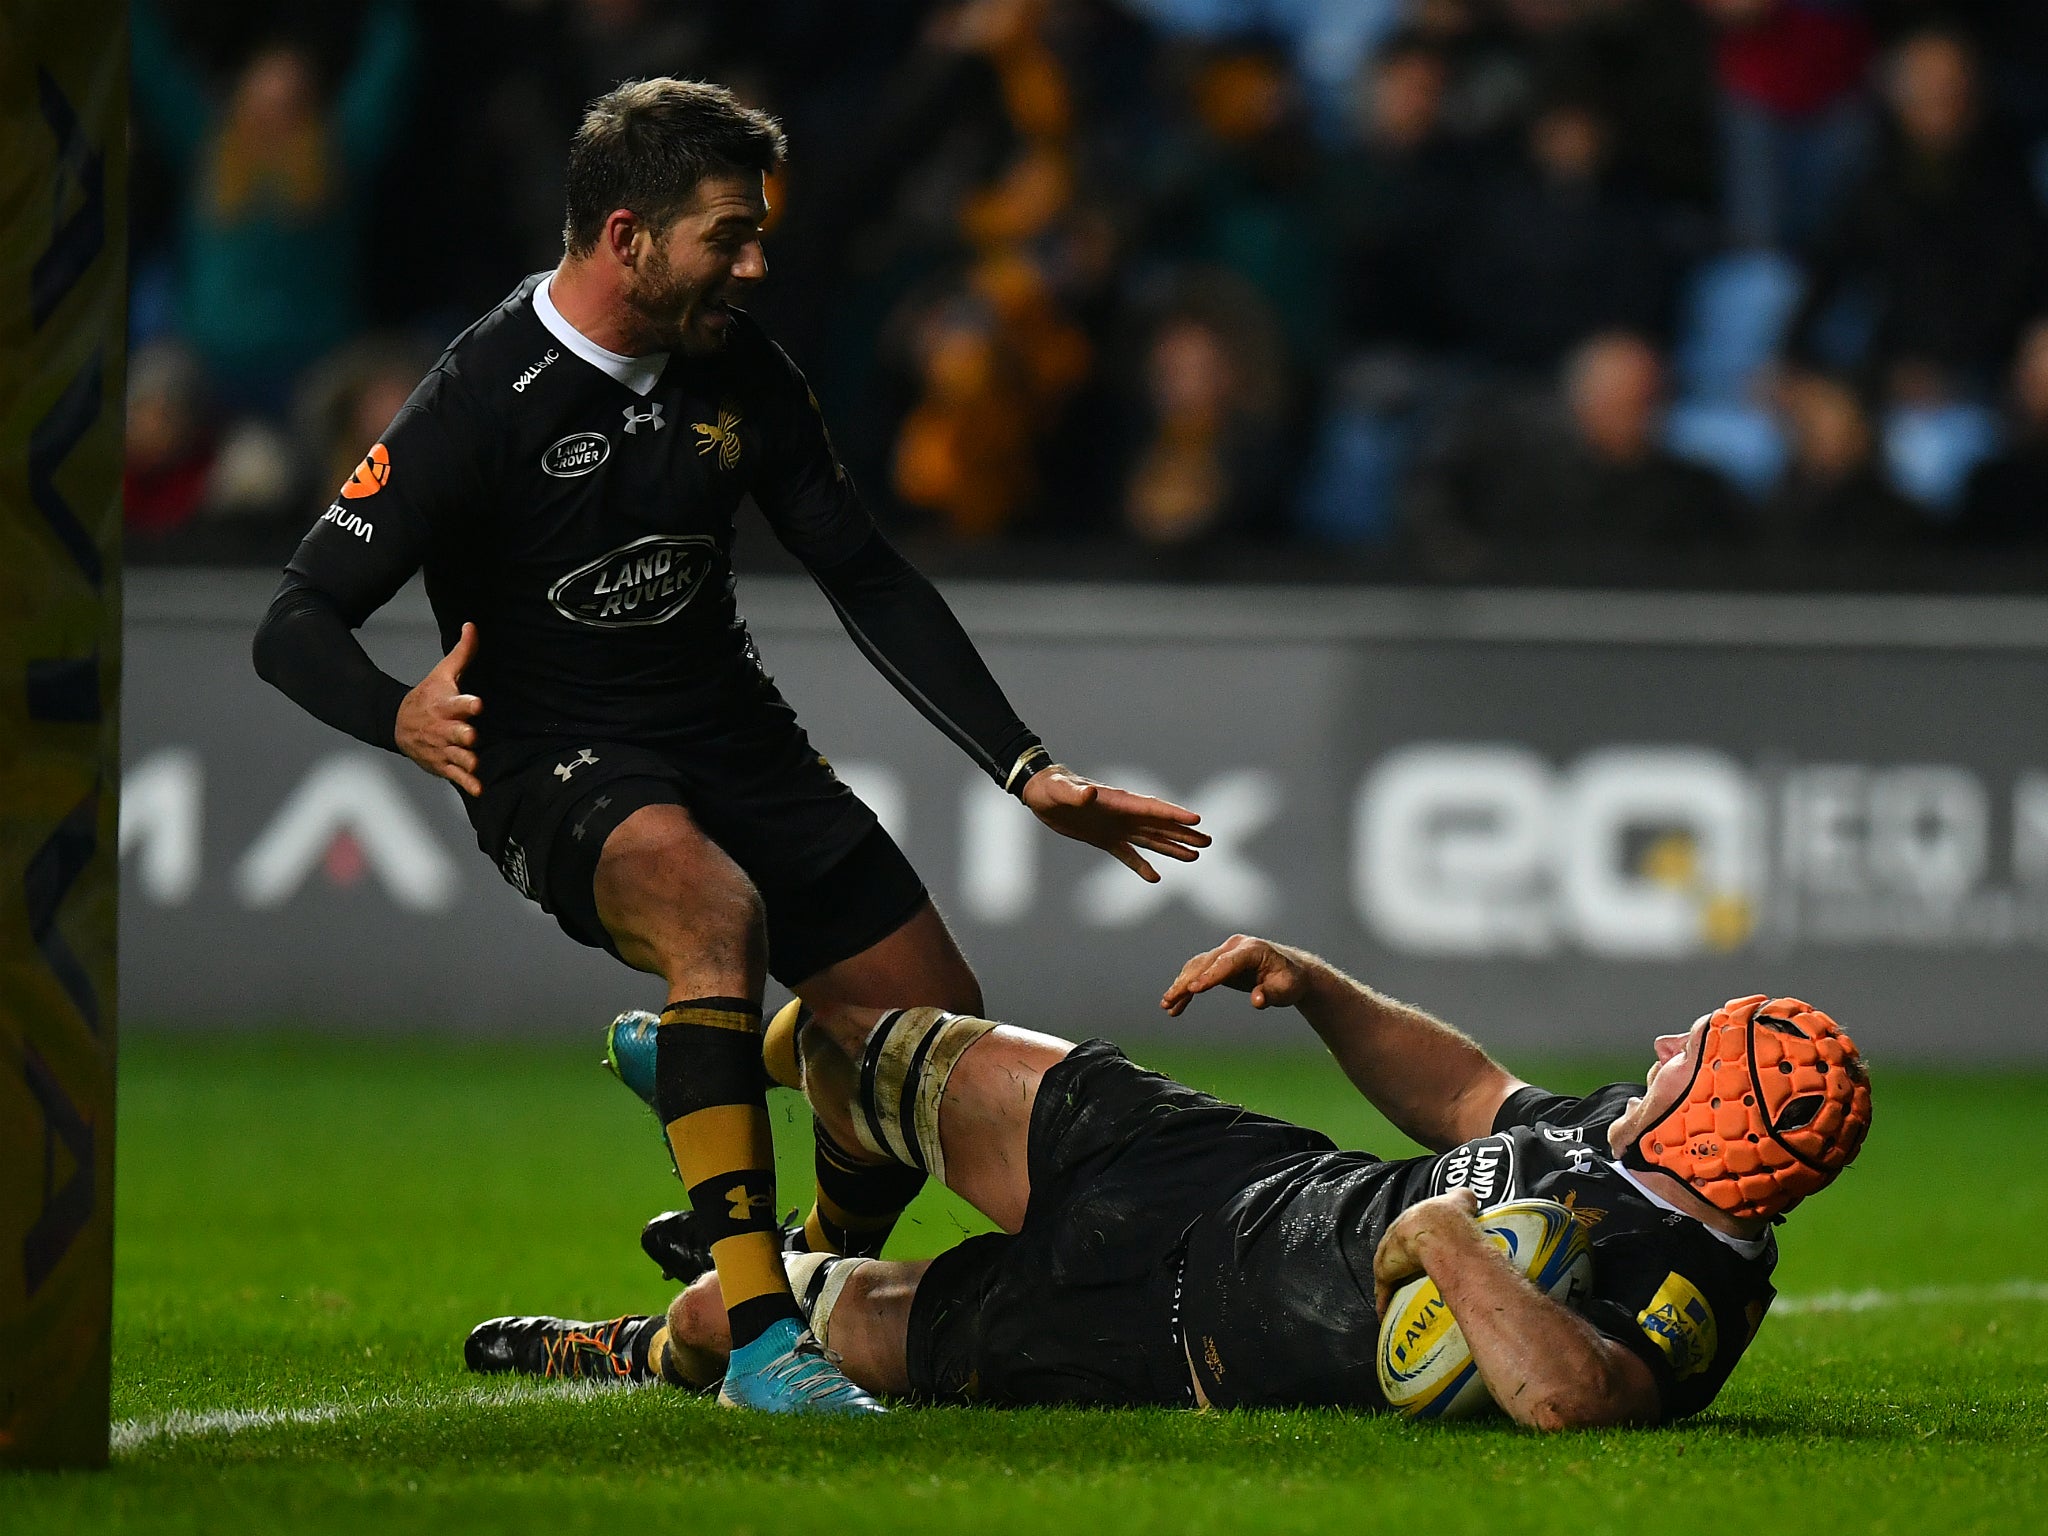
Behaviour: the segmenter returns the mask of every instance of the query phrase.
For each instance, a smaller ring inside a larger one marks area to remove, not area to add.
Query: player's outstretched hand
[[[1231,936],[1223,945],[1194,956],[1186,962],[1161,999],[1161,1006],[1172,1016],[1179,1016],[1193,997],[1221,985],[1250,992],[1253,1008],[1288,1007],[1298,1002],[1309,987],[1311,959],[1303,953],[1265,939],[1240,934]]]
[[[1189,863],[1211,842],[1209,835],[1197,830],[1198,814],[1168,801],[1092,781],[1055,763],[1036,772],[1023,787],[1021,799],[1043,824],[1064,836],[1101,848],[1148,882],[1158,882],[1159,875],[1145,856],[1146,852]]]
[[[450,780],[472,797],[481,796],[481,784],[477,777],[476,730],[472,722],[483,708],[481,699],[460,689],[460,676],[473,658],[477,644],[477,626],[466,622],[455,646],[402,701],[396,718],[395,741],[401,751],[428,773]]]
[[[1458,1188],[1412,1205],[1395,1220],[1381,1240],[1374,1258],[1377,1313],[1384,1318],[1393,1293],[1405,1282],[1426,1271],[1417,1251],[1418,1242],[1425,1230],[1440,1222],[1470,1222],[1478,1216],[1481,1202],[1470,1188]]]

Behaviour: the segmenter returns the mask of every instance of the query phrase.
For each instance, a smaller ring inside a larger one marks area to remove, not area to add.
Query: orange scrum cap
[[[1674,1174],[1717,1207],[1737,1217],[1777,1216],[1826,1185],[1857,1155],[1871,1122],[1869,1081],[1855,1044],[1828,1015],[1795,998],[1767,999],[1760,995],[1730,1001],[1709,1017],[1688,1088],[1669,1114],[1642,1134],[1629,1161]]]

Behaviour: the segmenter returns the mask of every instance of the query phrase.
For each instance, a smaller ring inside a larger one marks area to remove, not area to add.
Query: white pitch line
[[[111,1427],[109,1444],[113,1455],[128,1454],[147,1444],[208,1436],[231,1436],[281,1425],[322,1424],[385,1409],[439,1408],[461,1403],[487,1407],[540,1398],[577,1398],[620,1388],[595,1382],[550,1382],[511,1380],[449,1393],[424,1392],[405,1396],[381,1395],[369,1398],[280,1409],[235,1409],[196,1413],[176,1411],[157,1418],[118,1421]]]
[[[1781,1297],[1771,1307],[1773,1314],[1790,1315],[1856,1312],[1905,1307],[1938,1307],[2002,1301],[2048,1302],[2048,1281],[2013,1280],[1994,1284],[1970,1286],[1926,1286],[1893,1291],[1871,1288],[1853,1291],[1837,1290],[1807,1296]]]
[[[109,1441],[111,1453],[122,1455],[152,1441],[183,1439],[206,1435],[233,1435],[254,1429],[286,1424],[310,1424],[330,1422],[355,1409],[355,1405],[328,1404],[296,1409],[225,1410],[201,1413],[173,1412],[156,1419],[119,1421],[111,1427]]]
[[[213,1435],[229,1436],[277,1426],[322,1424],[382,1409],[444,1407],[459,1402],[488,1406],[542,1398],[571,1398],[619,1390],[619,1386],[590,1382],[544,1382],[513,1380],[451,1393],[422,1393],[404,1397],[388,1396],[286,1409],[225,1410],[201,1413],[173,1412],[158,1418],[120,1421],[112,1426],[109,1444],[114,1455],[129,1454],[147,1444]],[[1770,1310],[1782,1316],[1852,1313],[1899,1308],[1926,1308],[2014,1301],[2048,1303],[2048,1281],[2012,1280],[1988,1285],[1915,1287],[1899,1290],[1871,1288],[1779,1297]]]

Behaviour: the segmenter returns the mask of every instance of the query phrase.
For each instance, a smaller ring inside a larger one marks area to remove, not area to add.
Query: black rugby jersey
[[[1037,740],[1016,716],[942,599],[881,537],[833,451],[816,403],[798,370],[750,318],[735,310],[731,341],[716,354],[640,361],[652,387],[634,389],[560,340],[537,312],[538,273],[452,343],[297,550],[257,643],[258,670],[319,717],[387,749],[405,685],[375,670],[349,633],[421,568],[446,651],[469,620],[479,627],[478,649],[462,686],[483,699],[480,745],[546,736],[684,746],[773,694],[734,602],[731,551],[737,508],[751,494],[780,540],[808,566],[859,643],[890,681],[999,781]]]
[[[1543,1197],[1569,1205],[1588,1234],[1593,1266],[1593,1298],[1581,1309],[1594,1328],[1644,1359],[1658,1385],[1663,1419],[1697,1413],[1714,1399],[1753,1336],[1774,1294],[1775,1240],[1770,1234],[1737,1248],[1696,1219],[1663,1207],[1614,1163],[1605,1134],[1642,1087],[1619,1082],[1578,1100],[1524,1087],[1505,1101],[1490,1133],[1435,1156],[1389,1161],[1359,1152],[1306,1153],[1278,1160],[1189,1233],[1181,1316],[1188,1352],[1209,1401],[1219,1406],[1343,1405],[1385,1408],[1374,1365],[1378,1333],[1372,1263],[1381,1239],[1399,1213],[1424,1198],[1469,1186],[1485,1206],[1516,1198]]]

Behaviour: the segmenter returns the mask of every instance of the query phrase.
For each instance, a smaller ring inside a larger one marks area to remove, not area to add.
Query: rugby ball
[[[1433,1279],[1421,1275],[1395,1291],[1381,1325],[1377,1351],[1378,1379],[1389,1405],[1406,1417],[1451,1419],[1471,1416],[1494,1406],[1459,1327]],[[1585,1233],[1564,1205],[1547,1199],[1525,1199],[1500,1204],[1482,1212],[1477,1220],[1484,1235],[1504,1251],[1512,1264],[1546,1294],[1576,1308],[1591,1291],[1592,1266]]]

